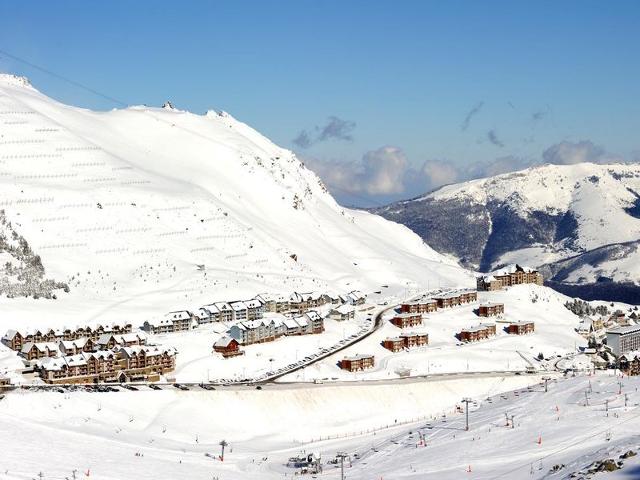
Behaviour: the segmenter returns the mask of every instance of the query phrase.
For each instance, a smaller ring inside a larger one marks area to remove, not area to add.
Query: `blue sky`
[[[640,2],[565,1],[511,2],[348,1],[108,2],[18,2],[0,0],[0,49],[131,104],[159,105],[168,98],[178,107],[201,113],[211,108],[227,110],[283,146],[295,150],[306,163],[320,173],[339,200],[348,204],[370,205],[414,195],[446,183],[522,167],[544,161],[571,163],[578,161],[633,161],[638,160],[640,115]],[[0,54],[0,70],[27,75],[42,92],[66,103],[109,110],[115,105]]]

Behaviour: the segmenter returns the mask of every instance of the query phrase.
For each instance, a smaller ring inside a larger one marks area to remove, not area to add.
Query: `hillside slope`
[[[421,197],[376,209],[372,212],[408,226],[439,252],[454,255],[467,267],[483,271],[489,271],[511,263],[519,263],[542,268],[556,288],[568,287],[573,295],[589,291],[588,297],[595,298],[603,295],[612,299],[631,301],[639,298],[636,286],[640,278],[638,241],[640,237],[640,165],[601,165],[585,163],[573,165],[544,165],[509,174],[447,186]]]
[[[47,317],[73,321],[142,319],[165,311],[269,291],[371,289],[387,284],[407,289],[407,285],[472,283],[472,276],[425,245],[420,238],[405,228],[368,213],[341,209],[317,177],[293,155],[226,113],[193,114],[172,108],[133,107],[107,112],[95,112],[61,104],[38,92],[23,78],[0,74],[0,208],[17,233],[26,239],[35,256],[39,254],[46,277],[69,285],[70,292],[58,291],[57,300],[0,298],[0,303],[10,319],[27,322],[47,312]]]

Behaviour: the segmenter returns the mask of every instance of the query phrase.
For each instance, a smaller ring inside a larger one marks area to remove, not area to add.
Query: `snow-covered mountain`
[[[134,107],[106,112],[95,112],[61,104],[36,91],[25,78],[0,74],[0,210],[8,228],[27,243],[30,255],[44,268],[30,273],[45,282],[41,296],[55,288],[57,300],[33,299],[33,289],[18,290],[30,298],[7,298],[7,289],[3,289],[0,302],[14,320],[25,321],[43,315],[68,321],[139,319],[177,309],[269,291],[320,290],[342,291],[357,288],[368,291],[384,284],[400,286],[473,284],[471,275],[427,246],[419,237],[406,228],[369,213],[344,209],[335,202],[317,176],[303,165],[292,152],[280,148],[254,130],[225,113],[209,112],[204,116],[181,111],[167,102],[163,108]],[[3,269],[0,276],[11,279],[25,260],[6,248],[0,244]]]
[[[585,163],[573,165],[543,165],[520,171],[443,187],[424,196],[372,210],[380,215],[408,226],[439,252],[452,255],[470,268],[488,271],[513,262],[542,268],[553,286],[569,293],[594,298],[609,298],[630,301],[638,301],[640,273],[640,165],[632,164],[604,165]]]

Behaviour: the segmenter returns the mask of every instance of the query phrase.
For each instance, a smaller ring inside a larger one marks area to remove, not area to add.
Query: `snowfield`
[[[222,300],[250,298],[261,292],[326,291],[376,290],[383,284],[405,287],[409,283],[450,286],[473,283],[472,276],[436,252],[406,228],[365,212],[345,210],[335,202],[317,176],[305,167],[291,152],[278,147],[254,130],[223,112],[198,115],[170,108],[135,107],[107,112],[94,112],[61,104],[39,93],[23,79],[0,74],[0,207],[16,230],[42,260],[47,277],[69,284],[70,294],[58,291],[56,302],[1,298],[0,304],[11,313],[1,321],[14,325],[51,327],[127,320],[138,326],[151,316]]]
[[[294,469],[284,466],[288,458],[304,451],[320,455],[325,466],[321,478],[339,478],[338,470],[328,463],[339,450],[349,454],[353,464],[347,466],[347,478],[354,480],[375,478],[422,479],[566,478],[571,472],[584,470],[596,461],[614,457],[640,446],[639,378],[621,378],[607,373],[594,376],[560,377],[549,382],[546,394],[538,376],[517,376],[426,381],[403,381],[387,384],[364,384],[351,387],[323,385],[289,387],[267,386],[261,391],[246,388],[222,389],[213,392],[149,391],[106,393],[12,393],[0,402],[1,455],[0,466],[4,479],[36,478],[41,471],[45,478],[70,478],[75,468],[79,478],[114,479],[266,479],[293,476]],[[454,408],[464,396],[474,397],[470,409],[470,431],[464,432],[464,415]],[[224,463],[216,459],[222,438],[228,442]],[[506,425],[505,413],[514,418],[515,428]],[[565,465],[557,474],[549,474],[554,465]],[[422,446],[417,431],[424,435],[426,446]],[[619,478],[636,478],[621,471]]]

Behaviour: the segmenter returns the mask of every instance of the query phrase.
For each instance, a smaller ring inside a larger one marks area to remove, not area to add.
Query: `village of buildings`
[[[544,316],[519,315],[520,302],[532,302],[533,298],[515,299],[508,292],[521,285],[540,286],[543,280],[540,272],[524,267],[515,267],[479,277],[475,288],[429,292],[382,302],[356,290],[340,295],[320,292],[294,293],[288,295],[260,294],[248,300],[210,303],[191,310],[177,310],[135,326],[130,323],[110,325],[87,325],[74,328],[7,331],[2,338],[3,348],[12,350],[21,363],[11,376],[16,384],[72,384],[143,382],[170,382],[243,383],[265,381],[323,381],[379,378],[489,369],[536,371],[543,367],[538,347],[527,346],[529,336],[533,339]],[[582,349],[598,367],[615,365],[629,372],[640,373],[640,326],[622,312],[618,311],[606,317],[584,318],[575,330],[588,342]],[[497,368],[491,357],[492,347],[506,339],[513,347],[512,358]],[[415,368],[416,360],[425,357],[426,371]],[[555,322],[548,318],[542,328],[548,328]]]

